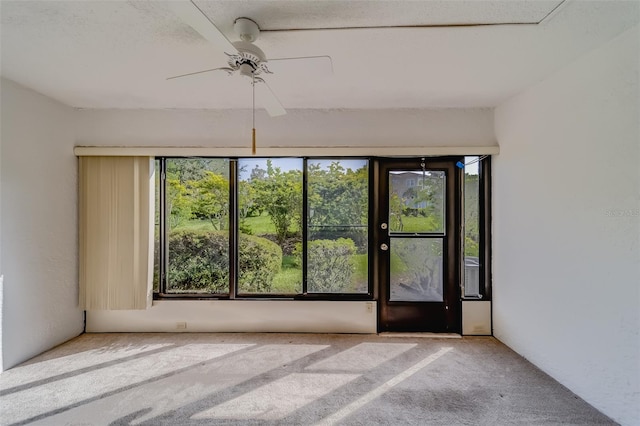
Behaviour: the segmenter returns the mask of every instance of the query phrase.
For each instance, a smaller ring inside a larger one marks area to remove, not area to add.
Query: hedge
[[[331,293],[348,291],[350,287],[354,270],[354,265],[351,257],[356,253],[356,246],[352,239],[340,238],[336,240],[319,240],[309,241],[307,247],[307,287],[309,292],[324,292]]]
[[[239,240],[239,282],[238,291],[241,293],[267,293],[271,291],[274,276],[280,272],[283,256],[282,249],[276,243],[261,237],[250,235],[241,234]]]
[[[168,275],[169,281],[168,292],[193,292],[228,293],[229,285],[229,238],[226,231],[210,231],[182,230],[172,232],[169,238],[169,260]],[[239,258],[240,278],[239,287],[241,292],[269,292],[274,277],[279,271],[282,261],[282,251],[276,244],[263,238],[241,234],[239,245],[240,254]]]

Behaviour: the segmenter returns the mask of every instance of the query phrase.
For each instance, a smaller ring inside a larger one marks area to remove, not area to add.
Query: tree
[[[267,168],[265,176],[256,174],[255,178],[250,180],[255,189],[256,195],[255,199],[258,205],[268,213],[273,224],[276,230],[276,239],[281,246],[287,238],[293,226],[296,225],[298,232],[301,228],[302,184],[302,176],[300,170],[292,170],[284,172],[278,167],[273,167],[271,160],[267,160]]]
[[[204,178],[207,171],[210,171],[222,176],[228,176],[229,168],[228,160],[224,159],[208,158],[182,158],[178,159],[169,159],[166,163],[167,173],[179,180],[181,184],[185,185],[190,181],[196,181]]]
[[[479,175],[464,174],[464,199],[465,241],[464,252],[465,256],[479,256],[479,203],[478,199],[479,191]]]
[[[308,203],[310,212],[309,225],[314,226],[359,226],[367,223],[368,209],[368,174],[367,167],[362,167],[354,171],[350,168],[346,169],[338,161],[334,161],[326,168],[322,168],[320,164],[308,164]]]
[[[315,162],[309,162],[307,171],[308,193],[309,235],[311,240],[348,238],[354,241],[359,253],[366,253],[368,246],[368,242],[366,226],[368,222],[368,167],[364,165],[354,170],[345,166],[350,162],[331,161]]]
[[[246,218],[258,216],[263,213],[261,207],[259,204],[258,196],[256,188],[248,181],[242,180],[238,182],[239,216],[241,221]]]
[[[194,216],[199,219],[209,220],[215,230],[225,229],[229,210],[229,180],[222,176],[207,170],[204,175],[200,180],[193,181],[189,181],[189,188],[193,197],[192,211]]]
[[[238,208],[239,228],[241,233],[248,234],[253,234],[253,231],[251,227],[247,222],[246,218],[253,216],[259,216],[260,213],[256,199],[256,190],[248,181],[238,181]]]
[[[169,228],[174,229],[190,219],[192,215],[192,203],[185,185],[181,184],[179,180],[175,178],[167,178],[167,211],[169,219]]]
[[[403,220],[403,212],[404,204],[402,199],[394,192],[390,193],[389,206],[389,227],[390,231],[394,231],[399,232],[403,231],[404,227]]]
[[[170,229],[175,229],[194,217],[203,219],[213,220],[212,225],[217,229],[220,225],[217,219],[210,215],[211,211],[207,212],[206,204],[212,200],[199,200],[211,172],[225,179],[228,174],[229,165],[228,160],[208,158],[181,158],[179,159],[167,159],[166,164],[166,171],[167,211]],[[222,199],[228,199],[226,192]]]
[[[267,176],[267,171],[261,168],[257,165],[256,164],[253,170],[251,171],[249,180],[252,181],[264,180]]]

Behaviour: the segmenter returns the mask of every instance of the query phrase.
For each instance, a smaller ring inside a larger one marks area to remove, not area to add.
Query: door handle
[[[387,244],[383,243],[380,245],[380,249],[383,251],[387,251],[389,248]]]

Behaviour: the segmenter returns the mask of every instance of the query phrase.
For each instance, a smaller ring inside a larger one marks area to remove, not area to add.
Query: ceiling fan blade
[[[263,107],[271,117],[281,116],[286,114],[286,111],[281,103],[268,85],[264,80],[256,81],[257,99],[260,101]]]
[[[204,38],[212,43],[225,53],[232,54],[238,54],[237,50],[230,41],[226,37],[205,14],[193,1],[181,0],[179,1],[172,1],[168,2],[172,10],[181,18],[183,22],[190,26]]]
[[[268,66],[271,71],[276,74],[282,71],[290,73],[303,74],[307,76],[310,74],[320,76],[333,74],[333,65],[331,57],[327,55],[323,55],[319,56],[292,57],[282,58],[276,58],[268,59]]]
[[[209,69],[185,74],[169,77],[165,80],[170,80],[184,77],[191,76],[214,71],[223,70],[229,72],[233,72],[233,69],[226,67],[221,67],[219,68]]]

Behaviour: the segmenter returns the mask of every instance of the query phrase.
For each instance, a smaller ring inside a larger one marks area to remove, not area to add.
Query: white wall
[[[639,31],[637,26],[497,108],[494,126],[501,151],[493,165],[493,254],[494,334],[501,340],[600,410],[622,424],[640,424],[640,152]]]
[[[295,147],[407,147],[496,146],[493,124],[493,109],[482,109],[406,110],[290,110],[286,116],[270,118],[263,111],[259,111],[256,120],[258,155],[261,147],[292,147],[290,155],[297,155]],[[79,110],[77,137],[78,145],[101,146],[161,146],[210,147],[250,147],[251,137],[251,111],[232,110]],[[326,155],[332,155],[332,150],[327,150]]]
[[[376,302],[355,301],[312,301],[274,300],[229,300],[190,301],[169,300],[165,301],[155,301],[150,309],[137,311],[87,311],[87,332],[295,332],[318,333],[377,333],[376,313]]]
[[[493,111],[489,109],[447,109],[443,110],[290,110],[285,117],[269,118],[261,111],[257,118],[258,156],[262,147],[288,147],[287,155],[301,155],[297,148],[318,147],[326,155],[337,155],[331,147],[348,147],[340,155],[369,154],[381,147],[416,147],[416,152],[433,147],[483,147],[496,145],[493,127]],[[188,302],[165,301],[154,303],[153,307],[145,311],[87,312],[87,331],[177,331],[176,323],[187,322],[187,331],[274,331],[371,333],[376,331],[376,307],[369,311],[365,302],[271,301],[228,301]],[[78,114],[77,135],[78,145],[94,146],[153,147],[181,146],[186,147],[247,147],[246,155],[250,155],[251,119],[250,111],[158,110],[79,110]]]
[[[76,188],[77,160],[73,155],[74,135],[74,110],[2,78],[1,115],[1,139],[2,153],[0,173],[2,214],[0,219],[2,268],[4,279],[2,331],[3,370],[83,332],[83,312],[78,309],[77,284],[77,192]]]

